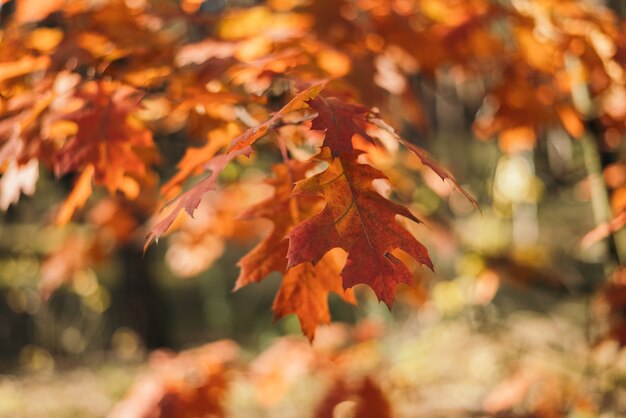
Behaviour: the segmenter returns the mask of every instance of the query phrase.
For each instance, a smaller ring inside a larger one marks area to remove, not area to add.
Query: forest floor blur
[[[626,353],[614,342],[589,344],[589,334],[592,330],[588,301],[579,299],[557,302],[547,313],[529,309],[519,309],[506,313],[496,313],[494,305],[473,306],[447,318],[433,309],[399,319],[375,309],[364,323],[380,335],[351,344],[351,367],[375,376],[388,397],[396,417],[488,417],[487,411],[495,412],[515,408],[535,413],[565,406],[568,410],[564,418],[617,417],[626,410]],[[15,376],[0,376],[0,417],[25,418],[86,418],[105,417],[147,364],[142,361],[132,363],[109,360],[97,365]],[[318,391],[310,389],[320,386],[314,371],[290,380],[285,395],[268,403],[256,400],[254,384],[241,378],[236,382],[225,404],[230,417],[289,417],[310,416],[320,398]],[[335,344],[348,327],[343,325],[321,328],[313,348]],[[246,358],[257,357],[253,350]],[[598,405],[606,411],[601,414]]]

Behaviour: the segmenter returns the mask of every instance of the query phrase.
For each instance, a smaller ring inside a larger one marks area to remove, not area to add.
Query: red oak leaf
[[[270,273],[276,271],[284,274],[281,286],[272,305],[277,319],[292,313],[298,316],[304,334],[312,341],[318,324],[330,323],[330,313],[328,305],[328,296],[331,291],[337,293],[350,303],[354,303],[353,294],[343,291],[339,274],[342,263],[335,254],[329,254],[320,262],[314,266],[307,262],[287,270],[287,259],[288,241],[284,238],[294,225],[318,211],[321,202],[318,196],[292,195],[293,181],[303,179],[307,170],[313,167],[312,162],[298,162],[293,160],[287,165],[279,165],[274,167],[275,177],[269,183],[275,186],[275,192],[272,197],[250,208],[243,216],[250,218],[264,217],[273,221],[274,228],[271,234],[239,261],[241,271],[234,290],[236,290],[248,284],[260,281]]]
[[[406,208],[383,197],[373,187],[372,180],[386,178],[383,173],[370,166],[356,162],[358,154],[354,153],[330,160],[328,169],[317,175],[297,183],[295,193],[323,196],[326,200],[326,206],[321,212],[294,227],[289,234],[288,266],[292,267],[305,262],[317,263],[331,249],[339,247],[348,252],[347,262],[341,273],[344,289],[362,283],[369,285],[380,299],[390,307],[394,299],[396,285],[401,283],[412,284],[412,274],[403,262],[390,253],[394,250],[403,250],[420,263],[433,268],[427,249],[396,221],[397,215],[419,222]]]

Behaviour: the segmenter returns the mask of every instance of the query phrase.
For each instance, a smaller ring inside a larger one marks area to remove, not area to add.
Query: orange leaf
[[[301,219],[312,215],[320,200],[319,198],[307,196],[292,196],[293,181],[303,179],[307,170],[314,168],[312,163],[303,163],[291,160],[288,165],[275,165],[274,170],[275,177],[267,182],[275,188],[274,195],[248,209],[241,217],[245,219],[263,218],[271,220],[275,226],[272,233],[262,241],[238,262],[241,270],[234,289],[237,290],[251,283],[259,282],[269,274],[274,271],[285,273],[287,269],[287,256],[288,242],[285,238],[287,234],[296,223]]]
[[[336,254],[330,252],[314,266],[310,263],[303,263],[289,269],[283,278],[281,286],[274,301],[273,308],[276,318],[280,318],[292,313],[298,316],[303,333],[312,341],[314,337],[317,326],[321,324],[328,324],[331,318],[328,303],[328,296],[330,292],[334,292],[350,303],[356,303],[352,292],[343,290],[341,285],[340,270],[343,263],[337,260]]]

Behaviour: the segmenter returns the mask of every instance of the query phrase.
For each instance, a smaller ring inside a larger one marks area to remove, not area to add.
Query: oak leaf
[[[245,219],[254,219],[263,218],[273,221],[273,231],[262,241],[239,261],[240,273],[235,285],[235,291],[251,283],[259,282],[273,271],[285,273],[287,269],[287,256],[288,242],[285,238],[287,234],[297,222],[315,213],[315,207],[320,203],[320,199],[314,196],[292,196],[293,181],[303,179],[306,171],[314,167],[312,163],[302,163],[292,160],[289,165],[276,165],[273,170],[275,176],[266,182],[275,189],[271,197],[249,208],[240,218]]]
[[[330,323],[331,317],[328,302],[328,297],[331,292],[338,294],[347,302],[356,303],[353,293],[349,290],[343,290],[341,282],[340,272],[342,264],[338,258],[335,253],[331,252],[315,265],[308,263],[300,264],[289,269],[283,277],[282,282],[273,304],[273,308],[276,320],[290,314],[295,314],[299,319],[303,333],[312,341],[318,325]]]
[[[329,167],[322,173],[297,183],[293,193],[322,196],[326,199],[326,206],[320,213],[298,224],[289,234],[288,268],[307,262],[317,264],[327,252],[334,248],[341,248],[348,252],[346,264],[341,273],[345,289],[361,283],[369,285],[375,292],[379,300],[384,301],[390,308],[394,298],[396,286],[401,283],[412,284],[413,277],[406,265],[393,255],[392,251],[400,249],[422,264],[433,268],[427,249],[396,221],[397,214],[419,223],[419,221],[408,209],[381,196],[372,185],[373,180],[386,178],[383,173],[371,166],[357,162],[357,154],[329,159]]]
[[[289,164],[274,166],[275,177],[268,182],[276,188],[273,196],[250,208],[243,216],[250,218],[265,217],[274,223],[274,228],[271,234],[239,261],[241,271],[235,286],[235,290],[254,282],[259,282],[270,273],[274,271],[283,273],[282,283],[274,301],[273,308],[276,319],[293,313],[298,316],[304,334],[312,341],[317,325],[330,323],[330,313],[328,305],[328,297],[330,292],[338,293],[346,302],[355,303],[352,292],[347,292],[342,289],[339,273],[343,260],[334,253],[327,254],[324,259],[314,266],[309,262],[287,269],[287,261],[288,241],[284,238],[294,225],[318,211],[322,200],[315,196],[292,195],[293,181],[304,178],[306,171],[314,167],[313,162],[300,162],[292,160]]]

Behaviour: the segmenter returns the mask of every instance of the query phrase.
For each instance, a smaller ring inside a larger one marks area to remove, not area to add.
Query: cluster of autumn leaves
[[[408,232],[398,217],[419,221],[407,208],[381,194],[385,174],[374,167],[381,154],[393,155],[401,144],[444,179],[452,178],[420,148],[400,138],[384,119],[399,129],[411,125],[425,132],[427,116],[409,83],[419,75],[438,78],[445,73],[460,84],[480,80],[477,97],[485,97],[474,125],[479,137],[497,136],[505,153],[531,148],[546,129],[560,125],[575,138],[585,134],[584,119],[593,117],[602,124],[601,147],[618,147],[626,116],[626,77],[623,70],[625,40],[616,17],[609,10],[581,1],[527,0],[508,5],[482,0],[459,2],[445,0],[271,1],[253,8],[214,10],[203,1],[43,1],[20,0],[3,3],[3,26],[0,35],[0,203],[5,210],[23,194],[32,194],[41,166],[58,177],[72,176],[73,188],[53,216],[59,225],[77,218],[96,187],[109,191],[105,200],[141,223],[168,201],[149,230],[146,246],[179,222],[181,211],[193,215],[204,196],[218,187],[220,174],[230,165],[242,164],[270,139],[281,161],[273,166],[273,196],[247,209],[245,216],[271,219],[273,232],[240,261],[241,272],[235,288],[259,281],[275,270],[284,276],[274,303],[276,317],[296,313],[308,338],[313,338],[316,325],[330,321],[327,299],[331,291],[354,303],[350,288],[357,284],[368,284],[380,300],[391,306],[398,283],[413,284],[410,261],[433,268],[426,248]],[[175,162],[158,148],[181,138],[188,143],[175,173],[160,187],[159,163]],[[136,239],[134,227],[126,227],[115,237],[118,243]],[[207,176],[188,189],[188,179],[207,172]],[[70,270],[66,265],[55,281],[61,283]]]
[[[409,128],[426,137],[433,119],[414,86],[425,80],[451,80],[451,85],[468,87],[453,93],[470,108],[475,108],[474,133],[482,139],[496,138],[503,153],[531,150],[549,129],[562,129],[575,139],[585,137],[593,124],[596,144],[604,152],[618,154],[626,124],[626,39],[622,23],[612,11],[585,0],[516,0],[509,3],[484,0],[269,0],[256,7],[223,9],[210,0],[155,1],[141,0],[0,0],[0,209],[6,210],[23,195],[33,195],[41,173],[50,173],[72,185],[64,200],[45,213],[48,224],[88,223],[96,232],[90,238],[69,235],[63,246],[43,263],[42,294],[48,296],[79,271],[104,259],[114,246],[148,244],[173,229],[168,263],[182,276],[200,273],[222,252],[223,240],[256,234],[238,229],[232,218],[269,219],[274,228],[240,260],[235,290],[260,281],[275,271],[283,276],[272,307],[277,318],[295,313],[307,338],[313,339],[318,325],[331,322],[327,296],[333,292],[349,303],[357,303],[351,287],[366,283],[381,301],[391,307],[398,284],[412,285],[419,265],[434,267],[427,250],[406,228],[409,221],[420,222],[407,206],[393,201],[386,173],[396,155],[407,152],[440,177],[455,182],[424,150],[395,134]],[[116,412],[121,416],[224,416],[223,401],[231,386],[237,348],[228,341],[175,356],[155,355],[154,368]],[[284,359],[298,352],[294,367],[327,371],[331,389],[321,400],[315,416],[330,417],[339,404],[350,398],[353,416],[391,416],[390,404],[377,381],[367,376],[354,376],[336,365],[354,355],[354,351],[314,354],[308,345],[283,339],[273,351],[275,367],[244,370],[263,387],[279,390],[272,374],[284,371]],[[252,202],[240,189],[224,186],[229,168],[254,164],[262,155],[273,162],[266,184],[273,189],[269,197]],[[621,161],[604,167],[615,218],[594,232],[595,241],[626,225],[626,168]],[[626,279],[617,273],[604,291],[616,338],[623,338]],[[261,399],[271,399],[275,394],[262,393]]]
[[[355,360],[364,356],[356,350],[342,350],[333,339],[327,339],[326,344],[313,348],[303,340],[279,339],[254,361],[248,364],[243,361],[241,350],[233,341],[223,340],[175,355],[167,352],[156,352],[151,355],[149,367],[136,381],[124,399],[118,403],[110,413],[109,418],[127,418],[153,416],[164,418],[208,416],[223,417],[233,413],[232,395],[243,381],[254,387],[254,404],[261,408],[276,407],[286,401],[296,386],[313,373],[323,383],[323,387],[308,390],[307,398],[312,397],[313,416],[320,418],[330,418],[340,414],[364,418],[369,417],[385,418],[393,416],[391,402],[375,377],[360,370]],[[366,341],[361,341],[356,346],[366,350],[371,350]],[[301,411],[290,411],[290,415],[299,416]],[[244,409],[238,413],[247,414]]]
[[[412,273],[391,251],[404,251],[419,262],[433,268],[426,249],[394,219],[398,215],[417,221],[412,213],[378,193],[371,182],[386,177],[367,163],[368,148],[382,145],[376,134],[399,140],[377,113],[346,98],[346,86],[329,87],[327,79],[346,71],[347,56],[328,45],[304,35],[307,25],[302,14],[276,13],[265,7],[234,12],[213,25],[220,36],[185,44],[194,21],[173,5],[114,1],[99,5],[79,1],[50,10],[52,16],[29,15],[22,4],[3,32],[6,58],[2,72],[3,92],[3,200],[14,203],[22,191],[31,192],[39,172],[31,167],[42,164],[57,176],[74,175],[74,187],[56,213],[56,224],[67,224],[91,196],[93,185],[104,187],[123,207],[136,202],[132,211],[140,213],[157,208],[155,164],[160,160],[153,135],[174,135],[187,128],[190,139],[200,138],[200,146],[189,148],[179,164],[179,171],[160,189],[167,199],[177,195],[189,177],[207,170],[211,174],[168,204],[157,223],[150,229],[146,246],[168,230],[183,209],[192,216],[205,194],[215,189],[220,173],[230,162],[253,153],[252,145],[270,134],[274,136],[284,162],[275,166],[275,196],[249,209],[246,215],[270,218],[275,224],[274,232],[240,261],[242,270],[236,288],[259,281],[274,270],[285,274],[274,304],[277,317],[296,312],[308,337],[312,339],[317,325],[330,321],[327,300],[329,292],[336,292],[352,303],[355,297],[343,290],[360,283],[370,284],[379,298],[391,307],[397,283],[413,283]],[[47,295],[78,267],[65,265],[52,269],[43,287]],[[267,19],[271,32],[247,34],[246,20]],[[265,96],[275,94],[278,101],[295,91],[300,90],[279,110],[265,116],[270,109]],[[56,27],[38,27],[37,20],[65,16]],[[312,144],[320,149],[296,160],[290,155]],[[335,248],[345,249],[347,257],[329,251]],[[408,143],[433,167],[426,154]],[[306,48],[296,47],[297,41],[308,39]],[[288,135],[285,128],[295,128],[301,132]],[[189,27],[176,29],[182,18]],[[436,168],[443,177],[449,177],[445,170]],[[67,252],[61,251],[48,265]],[[128,237],[115,237],[122,244]],[[322,172],[307,177],[314,170]]]
[[[311,129],[325,133],[320,152],[307,161],[285,159],[284,165],[275,165],[274,196],[248,209],[244,216],[269,218],[274,224],[274,231],[238,263],[242,269],[235,288],[259,281],[275,271],[283,273],[283,281],[274,302],[274,310],[278,318],[291,313],[297,314],[305,334],[312,340],[317,324],[329,322],[328,295],[331,291],[340,294],[357,284],[366,284],[391,308],[397,283],[413,284],[412,274],[400,259],[391,253],[395,250],[402,250],[422,264],[433,267],[426,248],[394,219],[398,215],[419,222],[409,210],[382,196],[373,186],[373,181],[386,178],[383,173],[357,160],[365,153],[353,145],[353,137],[358,136],[369,145],[376,145],[376,140],[366,132],[368,124],[375,127],[376,117],[364,107],[321,96],[324,82],[311,85],[299,93],[271,118],[234,139],[226,152],[211,159],[206,165],[212,174],[171,202],[172,210],[152,228],[146,245],[169,229],[182,209],[192,216],[203,195],[214,189],[220,173],[232,159],[252,153],[252,145],[283,121],[284,117],[300,110],[313,109]],[[330,251],[337,248],[345,250],[348,258],[331,257]],[[305,175],[324,162],[324,171],[309,177]],[[442,169],[438,169],[444,178],[449,175]],[[345,294],[344,299],[353,301],[353,297]]]

